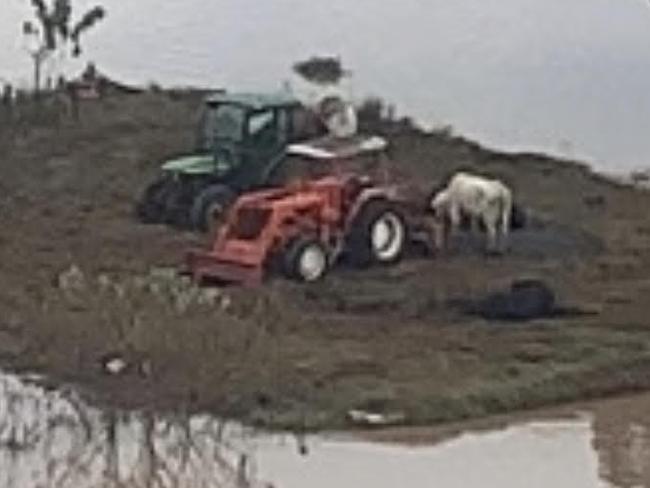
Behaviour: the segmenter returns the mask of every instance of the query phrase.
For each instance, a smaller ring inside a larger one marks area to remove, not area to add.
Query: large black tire
[[[407,241],[407,228],[405,220],[399,208],[394,204],[384,199],[376,199],[368,202],[361,208],[352,223],[346,243],[346,251],[351,264],[358,267],[366,267],[373,264],[391,264],[401,260]]]
[[[202,232],[206,232],[212,229],[215,221],[226,212],[236,199],[235,193],[228,187],[224,185],[212,185],[203,189],[194,199],[190,213],[190,220],[194,229]]]
[[[144,191],[140,199],[136,205],[136,216],[142,222],[148,224],[164,223],[166,219],[166,205],[173,183],[168,177],[162,176],[147,187]]]
[[[315,238],[305,237],[297,237],[289,243],[285,250],[283,257],[283,269],[284,273],[288,278],[307,283],[315,282],[323,278],[328,272],[330,265],[329,254],[327,249],[322,242]]]
[[[192,199],[192,195],[194,191],[191,182],[179,179],[172,183],[165,195],[165,223],[174,227],[182,229],[190,229],[192,228],[189,212]]]

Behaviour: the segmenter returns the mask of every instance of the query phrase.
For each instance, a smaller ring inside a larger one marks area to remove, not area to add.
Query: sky
[[[452,125],[457,131],[492,146],[508,149],[540,150],[584,159],[608,171],[648,166],[650,161],[650,89],[650,3],[644,0],[331,0],[322,3],[309,0],[101,0],[109,15],[85,40],[85,54],[109,75],[127,82],[209,86],[248,90],[275,89],[289,76],[292,63],[315,54],[337,54],[352,71],[351,83],[355,96],[379,95],[396,104],[400,113],[411,115],[429,125]],[[30,17],[29,0],[0,0],[0,79],[29,84],[31,70],[20,33],[21,21]],[[89,0],[76,0],[76,13],[95,3]],[[78,69],[79,63],[67,63],[68,69]]]

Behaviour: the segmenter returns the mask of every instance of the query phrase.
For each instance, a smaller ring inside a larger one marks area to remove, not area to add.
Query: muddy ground
[[[260,290],[199,290],[173,274],[187,248],[206,244],[203,238],[163,227],[139,225],[132,216],[133,202],[164,159],[192,148],[197,97],[143,94],[85,103],[79,120],[26,110],[0,126],[0,364],[3,368],[45,373],[55,381],[74,381],[94,400],[129,407],[216,412],[271,427],[330,428],[346,426],[346,412],[352,408],[404,413],[407,423],[422,424],[461,419],[650,387],[650,328],[647,299],[650,288],[650,194],[609,182],[579,164],[535,155],[496,153],[444,132],[426,134],[397,123],[382,128],[393,144],[393,156],[407,176],[428,187],[461,167],[503,178],[511,184],[519,200],[547,223],[545,228],[528,230],[514,236],[510,255],[486,258],[473,244],[435,259],[414,256],[395,267],[360,271],[339,268],[322,283],[306,287],[275,278]],[[452,300],[477,297],[508,284],[514,278],[542,278],[552,285],[562,305],[582,309],[590,314],[516,324],[469,318],[447,304]],[[117,353],[130,366],[119,375],[107,375],[101,363]]]

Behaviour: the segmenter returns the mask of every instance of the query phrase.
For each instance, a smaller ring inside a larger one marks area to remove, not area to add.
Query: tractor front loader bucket
[[[224,256],[221,256],[217,253],[201,251],[189,251],[186,257],[186,270],[191,275],[193,280],[199,283],[205,280],[212,280],[223,283],[240,285],[247,287],[252,287],[260,285],[263,280],[263,268],[262,263],[257,263],[251,264],[243,262],[239,259],[228,259]]]
[[[186,254],[186,268],[196,282],[207,279],[246,286],[257,286],[263,281],[265,268],[273,243],[274,227],[272,217],[273,213],[265,208],[263,199],[259,199],[254,196],[248,197],[241,197],[239,202],[229,214],[226,223],[220,228],[212,245],[209,250],[192,250]]]

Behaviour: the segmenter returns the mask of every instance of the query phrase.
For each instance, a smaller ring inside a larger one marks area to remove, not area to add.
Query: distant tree
[[[308,81],[319,84],[334,84],[339,82],[346,73],[340,60],[335,57],[315,57],[296,63],[293,67],[294,71]]]
[[[376,132],[381,128],[386,118],[385,114],[386,110],[386,104],[381,98],[375,97],[368,97],[357,108],[357,113],[360,127],[365,131]]]
[[[72,56],[77,58],[81,53],[81,37],[106,16],[106,10],[100,6],[93,7],[86,11],[77,22],[72,22],[72,9],[71,0],[28,0],[34,8],[35,20],[23,22],[22,32],[25,37],[35,40],[34,45],[30,49],[30,54],[34,67],[34,82],[35,90],[39,92],[41,85],[42,64],[54,53],[58,50],[70,47]]]

